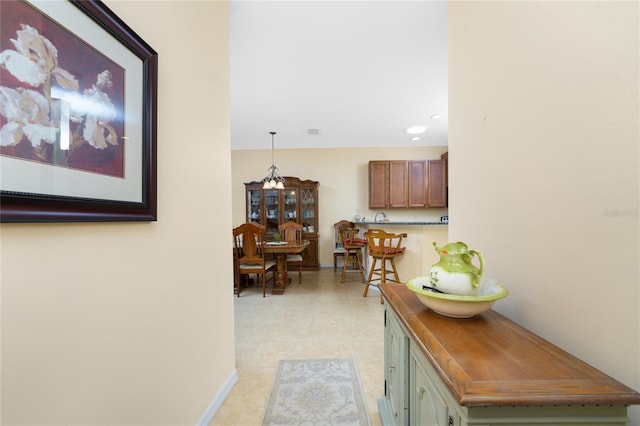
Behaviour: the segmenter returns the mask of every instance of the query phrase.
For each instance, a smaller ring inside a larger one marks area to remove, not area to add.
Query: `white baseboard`
[[[210,403],[206,410],[196,424],[196,426],[207,426],[213,419],[213,418],[222,405],[224,401],[231,391],[233,387],[237,382],[238,378],[238,374],[235,368],[232,373],[223,385],[219,392],[216,395]]]

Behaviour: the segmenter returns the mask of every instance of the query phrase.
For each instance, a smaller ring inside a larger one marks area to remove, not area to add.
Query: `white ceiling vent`
[[[320,132],[319,129],[307,129],[308,136],[309,135],[319,135]]]

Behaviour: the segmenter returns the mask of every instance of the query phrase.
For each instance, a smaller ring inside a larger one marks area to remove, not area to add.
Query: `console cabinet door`
[[[408,375],[408,364],[409,338],[392,310],[386,309],[385,314],[384,372],[385,386],[385,394],[378,402],[381,419],[384,426],[409,426],[409,403],[407,395]]]
[[[406,361],[408,346],[408,338],[395,318],[391,317],[388,326],[389,335],[388,336],[389,349],[388,354],[388,361],[386,366],[388,375],[387,386],[388,396],[390,401],[392,413],[394,417],[395,424],[399,426],[408,424],[407,409],[408,411],[407,400],[405,393],[405,379],[407,375],[407,368]]]
[[[421,361],[413,349],[410,352],[409,367],[410,373],[409,396],[411,411],[410,425],[441,425],[446,426],[454,424],[449,422],[449,408],[444,398],[438,392],[433,382],[429,377]]]

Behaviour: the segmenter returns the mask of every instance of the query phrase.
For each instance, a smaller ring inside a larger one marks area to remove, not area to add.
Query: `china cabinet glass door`
[[[278,230],[279,220],[279,190],[264,190],[266,215],[266,221],[265,225],[267,234],[274,234]]]
[[[301,188],[301,216],[303,228],[303,231],[311,233],[316,232],[317,225],[315,215],[315,190],[313,189]]]
[[[248,190],[247,202],[248,202],[247,210],[250,221],[262,224],[262,219],[260,207],[261,205],[262,189],[254,189],[252,190]]]
[[[285,189],[283,193],[284,195],[284,209],[283,207],[284,222],[291,221],[297,221],[297,191],[294,189]]]

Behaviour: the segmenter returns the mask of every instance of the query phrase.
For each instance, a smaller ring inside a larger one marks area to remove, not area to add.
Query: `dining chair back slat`
[[[273,272],[275,275],[276,263],[273,261],[269,261],[265,260],[263,248],[263,242],[265,227],[252,222],[247,222],[233,229],[234,245],[234,275],[236,286],[236,293],[239,298],[241,287],[241,276],[246,275],[255,274],[262,277],[263,298],[266,294],[266,272]]]
[[[297,245],[301,245],[303,240],[303,229],[302,225],[296,222],[290,221],[279,225],[279,231],[281,235],[281,240],[285,242]],[[287,256],[287,265],[289,266],[296,267],[298,271],[299,283],[301,283],[302,277],[302,266],[304,258],[301,254],[292,254]]]

